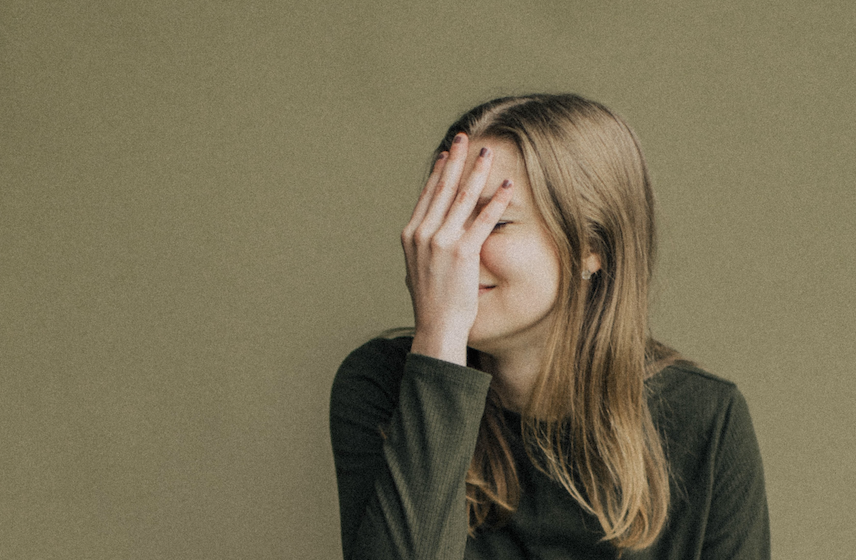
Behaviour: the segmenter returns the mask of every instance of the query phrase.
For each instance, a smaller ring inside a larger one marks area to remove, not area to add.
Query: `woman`
[[[574,95],[535,95],[496,99],[472,109],[451,126],[436,153],[436,162],[402,237],[415,320],[412,337],[373,340],[348,356],[332,385],[331,432],[337,471],[345,558],[523,559],[528,558],[769,558],[769,528],[761,459],[745,401],[733,384],[699,370],[648,336],[647,299],[655,251],[654,202],[646,166],[635,135],[622,120],[603,106]]]

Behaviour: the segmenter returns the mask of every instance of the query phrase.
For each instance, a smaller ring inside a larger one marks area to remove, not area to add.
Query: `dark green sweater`
[[[596,518],[584,512],[563,488],[535,468],[525,454],[520,437],[520,416],[508,411],[505,420],[517,437],[512,439],[522,490],[519,507],[505,526],[481,531],[475,538],[468,537],[465,504],[465,475],[471,460],[491,378],[490,374],[409,352],[411,338],[375,339],[353,352],[341,365],[333,384],[331,400],[331,434],[338,481],[343,549],[347,560],[426,559],[617,559],[617,549],[599,540],[604,535]],[[746,403],[734,384],[694,368],[672,366],[646,381],[653,420],[663,435],[671,473],[671,500],[668,524],[651,549],[622,555],[626,559],[769,559],[769,523],[760,454]]]

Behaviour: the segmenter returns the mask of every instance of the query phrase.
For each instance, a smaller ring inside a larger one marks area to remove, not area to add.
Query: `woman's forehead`
[[[486,184],[480,198],[480,203],[487,203],[506,178],[514,183],[515,193],[510,206],[518,206],[524,204],[529,195],[529,183],[522,157],[514,144],[508,141],[488,137],[472,139],[468,149],[468,155],[463,174],[465,178],[472,170],[480,151],[485,146],[493,152],[493,160]]]

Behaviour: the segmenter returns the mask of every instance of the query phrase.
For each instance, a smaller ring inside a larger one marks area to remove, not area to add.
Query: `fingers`
[[[437,231],[443,222],[450,206],[455,197],[466,160],[468,147],[468,137],[462,133],[456,136],[449,151],[449,156],[445,162],[426,213],[417,229],[422,230],[425,234],[430,235]]]
[[[449,154],[445,151],[440,153],[434,164],[432,171],[421,193],[408,225],[414,229],[423,221],[433,197],[434,190],[440,178]]]
[[[402,233],[401,239],[406,255],[428,241],[439,246],[449,246],[462,242],[467,251],[478,250],[504,212],[511,198],[511,182],[506,180],[473,220],[473,212],[486,185],[493,159],[493,154],[489,147],[484,147],[477,156],[472,168],[465,179],[461,180],[467,157],[469,139],[462,133],[456,136],[448,153],[441,153],[422,192],[409,222]]]
[[[453,232],[460,231],[471,216],[485,187],[491,167],[493,155],[489,148],[484,146],[477,157],[472,170],[466,180],[464,185],[459,189],[446,218],[443,228]]]
[[[476,217],[461,240],[473,247],[477,247],[479,250],[501,217],[511,200],[513,193],[513,185],[511,181],[506,179],[492,197],[489,203],[485,205]]]

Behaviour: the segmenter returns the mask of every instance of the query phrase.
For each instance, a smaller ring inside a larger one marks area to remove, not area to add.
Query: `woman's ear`
[[[601,267],[601,261],[599,256],[595,253],[590,253],[583,261],[583,270],[593,274],[599,271]]]

